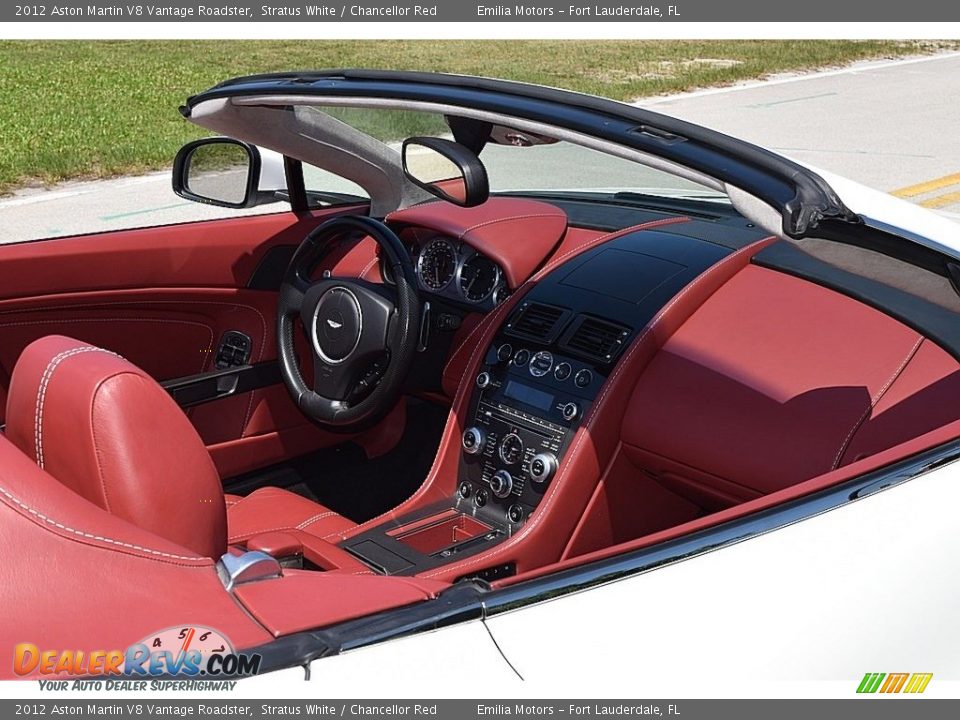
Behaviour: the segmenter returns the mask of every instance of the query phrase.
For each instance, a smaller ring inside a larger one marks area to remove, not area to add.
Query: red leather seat
[[[23,351],[12,374],[7,400],[7,437],[42,468],[83,497],[115,515],[200,554],[216,559],[226,551],[227,544],[277,529],[293,529],[321,536],[353,527],[353,523],[318,504],[279,488],[263,488],[242,499],[232,495],[225,503],[220,478],[201,439],[181,409],[155,381],[138,368],[114,353],[62,336],[49,336],[33,342]]]

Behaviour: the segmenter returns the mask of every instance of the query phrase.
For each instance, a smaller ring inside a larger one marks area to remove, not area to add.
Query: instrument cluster
[[[411,256],[421,290],[455,301],[467,304],[481,310],[490,310],[507,298],[509,293],[503,271],[498,264],[466,243],[445,236],[435,235],[421,245],[410,246]]]

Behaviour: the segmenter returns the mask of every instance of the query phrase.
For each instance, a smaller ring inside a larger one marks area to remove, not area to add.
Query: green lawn
[[[778,72],[844,64],[859,59],[900,56],[959,44],[874,41],[391,41],[1,41],[0,46],[0,193],[24,185],[74,178],[104,177],[167,167],[181,143],[204,133],[181,118],[176,109],[187,96],[232,76],[278,70],[354,67],[431,70],[493,76],[551,85],[623,99],[740,81]]]

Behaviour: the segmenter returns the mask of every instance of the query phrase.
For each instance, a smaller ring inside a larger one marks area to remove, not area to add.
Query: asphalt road
[[[960,134],[956,117],[960,90],[960,53],[918,59],[857,64],[841,70],[775,78],[769,81],[642,101],[639,105],[696,122],[765,146],[792,157],[943,212],[960,221]],[[107,181],[63,184],[51,189],[29,189],[0,200],[0,243],[79,233],[173,223],[235,215],[237,211],[208,207],[182,200],[171,193],[168,172]],[[582,177],[589,172],[578,154],[555,145],[554,152],[570,152],[570,157],[555,154],[551,162]],[[534,171],[523,151],[516,153],[516,177],[523,178]],[[264,206],[243,213],[270,212],[278,206]],[[556,171],[557,183],[572,175]],[[643,185],[634,175],[631,186]]]
[[[640,106],[688,120],[750,141],[796,159],[960,218],[960,54],[955,53],[906,61],[860,63],[838,71],[782,78],[769,81],[640,102]]]

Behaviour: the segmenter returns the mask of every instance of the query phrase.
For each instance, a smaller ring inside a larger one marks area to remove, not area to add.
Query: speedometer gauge
[[[438,291],[445,287],[452,280],[456,269],[456,252],[451,243],[443,239],[435,239],[423,248],[419,256],[417,264],[417,273],[424,286],[432,290]]]
[[[482,255],[476,254],[464,262],[459,274],[459,286],[464,297],[471,302],[480,302],[489,297],[500,280],[500,269],[494,262]]]

